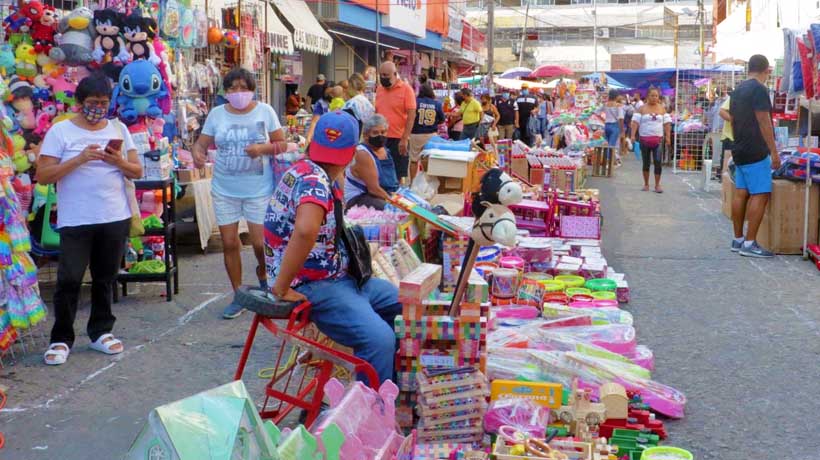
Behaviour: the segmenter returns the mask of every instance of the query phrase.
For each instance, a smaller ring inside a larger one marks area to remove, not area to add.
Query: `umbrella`
[[[500,76],[500,78],[514,78],[527,77],[532,73],[532,69],[524,67],[515,67],[507,70],[503,72]]]
[[[566,67],[557,65],[542,65],[533,71],[529,76],[535,78],[552,78],[560,76],[568,75],[572,75],[574,71]]]
[[[531,82],[520,80],[514,79],[500,78],[496,78],[492,81],[499,87],[509,89],[520,90],[523,84],[527,84],[530,89],[548,89],[547,85],[535,82]]]
[[[566,78],[557,78],[547,83],[545,86],[548,89],[552,89],[556,88],[561,81],[563,81],[569,84],[574,81],[574,80]]]

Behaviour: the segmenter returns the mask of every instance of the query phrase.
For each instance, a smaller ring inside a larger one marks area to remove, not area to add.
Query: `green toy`
[[[52,210],[57,204],[56,190],[54,184],[48,185],[48,190],[44,207],[44,215],[40,235],[40,245],[47,250],[54,250],[59,249],[60,243],[60,234],[52,227],[50,218]]]

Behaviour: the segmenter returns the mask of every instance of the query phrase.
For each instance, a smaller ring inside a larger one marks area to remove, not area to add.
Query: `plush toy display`
[[[35,52],[46,54],[47,56],[54,44],[54,38],[59,20],[59,15],[56,9],[49,5],[44,7],[42,14],[38,22],[35,22],[31,27],[31,37],[34,41]]]
[[[56,100],[68,106],[74,105],[75,101],[74,96],[77,86],[77,84],[70,82],[63,76],[57,77],[47,77],[46,81],[52,88]]]
[[[42,17],[44,12],[44,6],[40,1],[32,0],[24,4],[20,14],[28,19],[27,24],[19,30],[24,33],[31,32],[33,25],[38,23]]]
[[[94,27],[97,35],[94,42],[94,50],[92,56],[97,63],[102,64],[109,62],[122,63],[128,62],[130,57],[124,42],[120,35],[120,31],[122,27],[122,19],[119,13],[110,9],[104,9],[102,10],[96,10],[93,17]]]
[[[15,63],[15,55],[12,46],[9,44],[5,44],[0,47],[0,73],[4,78],[15,74],[16,70]]]
[[[16,74],[21,78],[32,81],[37,74],[37,56],[33,46],[27,42],[22,42],[16,47],[15,56]]]
[[[93,13],[88,7],[78,7],[60,20],[58,29],[61,35],[59,39],[59,46],[52,48],[49,54],[51,58],[60,63],[71,66],[79,66],[88,64],[93,60],[92,55],[95,30],[93,24]]]
[[[58,111],[56,102],[51,101],[43,102],[41,108],[36,117],[36,128],[34,129],[34,133],[40,136],[44,136],[47,131],[52,125],[52,121],[57,115]]]
[[[152,26],[155,31],[156,24],[152,19],[143,17],[139,11],[135,11],[124,19],[123,24],[123,34],[127,42],[126,46],[128,51],[134,60],[145,59],[156,65],[161,61],[154,51],[154,47],[149,42],[153,37]]]
[[[122,120],[128,124],[134,124],[140,116],[155,118],[161,116],[163,112],[158,101],[168,95],[168,90],[157,67],[145,60],[137,60],[125,66],[120,75],[118,83],[114,90],[112,103],[115,104],[115,111]]]
[[[7,36],[14,34],[26,32],[31,23],[31,20],[19,11],[16,6],[10,6],[10,14],[3,21],[4,30]]]

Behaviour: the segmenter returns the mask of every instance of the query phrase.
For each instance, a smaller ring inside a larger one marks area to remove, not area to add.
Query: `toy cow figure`
[[[483,202],[484,210],[480,217],[477,218],[471,232],[471,238],[479,246],[486,246],[497,243],[510,247],[515,246],[516,242],[517,229],[514,215],[506,206],[498,204],[492,204],[488,202]]]

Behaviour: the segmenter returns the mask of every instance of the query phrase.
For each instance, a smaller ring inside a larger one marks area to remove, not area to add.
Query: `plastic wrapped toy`
[[[518,432],[526,434],[533,437],[540,438],[544,436],[546,427],[549,423],[550,415],[548,408],[534,403],[532,400],[524,398],[506,398],[492,402],[484,416],[484,430],[491,433],[498,433],[500,428],[505,426],[514,428]]]

